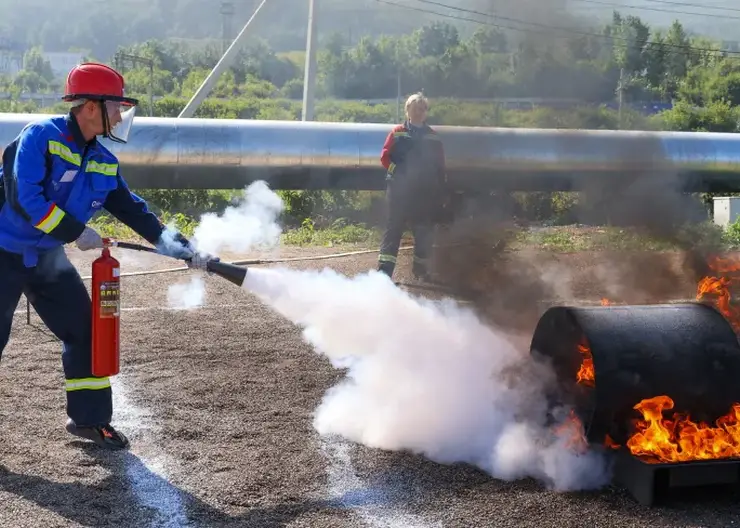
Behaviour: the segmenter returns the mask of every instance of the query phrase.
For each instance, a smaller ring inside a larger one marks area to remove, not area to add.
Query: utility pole
[[[316,43],[317,39],[316,24],[316,0],[309,0],[306,56],[304,78],[304,87],[302,117],[302,121],[310,121],[314,120],[315,86],[316,54]]]
[[[620,68],[620,74],[618,88],[618,125],[620,130],[622,127],[622,109],[623,103],[624,81],[624,68]]]
[[[142,56],[123,53],[124,52],[117,52],[114,57],[114,63],[117,70],[123,75],[124,73],[126,61],[129,61],[135,68],[137,64],[142,64],[149,67],[149,116],[154,116],[153,86],[154,82],[153,70],[154,60]]]
[[[247,30],[259,12],[265,4],[267,0],[262,0],[258,7],[216,65],[178,116],[178,118],[191,118],[204,99],[206,98],[222,73],[230,67],[236,57],[236,53],[247,35]]]
[[[401,104],[402,106],[401,97],[401,71],[399,66],[397,73],[397,99],[396,104],[397,102],[396,109],[397,117],[396,122],[401,122]]]
[[[399,54],[398,43],[395,52],[396,57],[397,77],[397,89],[396,112],[396,122],[400,122],[401,118],[401,66],[399,58]]]
[[[221,4],[220,13],[222,16],[222,55],[227,51],[228,42],[232,40],[231,22],[235,13],[234,3],[227,0],[222,0]]]

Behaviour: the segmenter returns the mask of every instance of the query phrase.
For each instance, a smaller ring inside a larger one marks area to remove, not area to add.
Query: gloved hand
[[[218,258],[206,253],[200,252],[189,242],[183,246],[180,258],[184,259],[189,269],[199,269],[207,271],[207,263],[211,260],[219,261]]]
[[[191,257],[185,259],[188,268],[193,269],[199,269],[207,271],[207,263],[212,260],[218,261],[219,259],[208,254],[199,252],[192,247],[193,246],[188,246],[188,250],[190,251]]]
[[[85,229],[75,242],[77,246],[80,250],[85,251],[92,249],[100,249],[104,247],[102,237],[94,230],[86,226]]]
[[[207,264],[209,260],[220,260],[211,255],[198,251],[191,242],[180,233],[173,233],[169,232],[162,236],[156,245],[158,253],[179,259],[184,260],[189,268],[207,270]]]

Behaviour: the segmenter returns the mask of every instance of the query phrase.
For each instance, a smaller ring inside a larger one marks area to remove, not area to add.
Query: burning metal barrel
[[[670,305],[574,307],[552,307],[543,314],[533,334],[531,352],[551,359],[557,375],[557,385],[551,395],[553,402],[570,406],[580,418],[588,443],[605,445],[619,452],[614,474],[642,503],[652,503],[657,470],[682,470],[682,485],[706,484],[706,471],[716,480],[735,482],[740,478],[740,345],[731,325],[720,312],[704,304],[689,303]],[[694,476],[685,477],[686,466],[691,466]]]

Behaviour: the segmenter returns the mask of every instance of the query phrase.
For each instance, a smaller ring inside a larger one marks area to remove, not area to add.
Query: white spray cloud
[[[274,247],[278,244],[281,230],[277,220],[284,207],[283,200],[268,187],[264,181],[256,181],[244,189],[236,205],[228,207],[221,216],[210,212],[202,216],[191,240],[192,244],[199,252],[217,256],[224,251],[245,252],[257,247]],[[188,283],[174,284],[168,289],[168,300],[170,308],[183,309],[192,309],[202,306],[205,300],[205,285],[201,277],[195,276]],[[170,225],[163,234],[163,246],[173,253],[179,244],[174,238],[176,230]]]
[[[202,216],[193,236],[193,243],[198,250],[215,256],[223,251],[244,252],[256,247],[275,247],[279,242],[281,229],[276,220],[284,208],[283,200],[269,188],[264,181],[257,181],[246,187],[237,206],[227,208],[221,216],[211,213]]]
[[[202,306],[205,301],[205,285],[201,277],[197,276],[191,278],[186,282],[173,284],[169,286],[167,294],[168,306],[173,309],[193,309]],[[184,254],[184,249],[181,241],[176,239],[179,232],[175,224],[173,223],[167,225],[162,233],[157,247],[157,251],[162,254],[170,256],[174,258],[182,258]]]
[[[374,271],[350,279],[328,269],[319,272],[282,269],[249,269],[243,286],[278,312],[304,328],[304,338],[337,367],[350,367],[346,380],[329,390],[315,413],[314,426],[321,435],[338,435],[373,448],[413,451],[441,463],[464,462],[474,464],[500,479],[511,480],[534,476],[558,491],[602,486],[609,478],[606,461],[599,453],[575,449],[570,445],[577,430],[568,427],[567,413],[563,412],[560,429],[546,422],[548,405],[543,391],[555,375],[546,365],[537,362],[528,354],[518,352],[503,336],[481,322],[474,313],[449,300],[438,304],[413,297],[393,285],[387,277]]]
[[[205,285],[200,275],[192,278],[190,282],[171,285],[168,290],[168,304],[170,308],[187,310],[196,308],[203,305],[205,298]]]
[[[514,480],[529,476],[542,480],[558,491],[598,487],[608,480],[607,464],[600,454],[572,447],[580,432],[562,408],[556,424],[548,423],[548,404],[544,392],[556,376],[548,366],[519,351],[499,332],[481,322],[473,312],[450,300],[438,303],[416,298],[396,287],[387,276],[373,271],[350,279],[329,269],[318,271],[250,268],[243,286],[285,317],[304,328],[304,338],[338,368],[350,368],[346,379],[328,391],[315,413],[314,426],[321,435],[337,435],[373,448],[413,451],[441,463],[467,462],[478,466],[499,479]],[[223,247],[240,252],[259,244],[278,244],[280,230],[275,220],[283,207],[281,199],[260,181],[246,189],[243,202],[220,217],[207,214],[195,235],[197,247],[206,252],[219,252]]]

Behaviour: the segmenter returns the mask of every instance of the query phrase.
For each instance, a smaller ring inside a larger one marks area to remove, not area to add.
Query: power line
[[[677,14],[681,14],[714,18],[731,19],[740,20],[740,16],[736,16],[708,13],[701,13],[681,11],[672,10],[653,7],[622,4],[618,4],[611,2],[604,2],[597,0],[573,0],[580,2],[605,6],[616,7],[624,9],[634,9]]]
[[[709,5],[703,5],[694,3],[678,2],[673,1],[669,0],[644,0],[642,1],[660,4],[673,5],[688,7],[692,7],[702,9],[710,9],[722,11],[740,12],[740,8],[724,7]]]
[[[414,0],[421,3],[433,5],[456,11],[474,14],[490,18],[526,25],[535,26],[550,31],[554,30],[569,33],[569,35],[559,35],[555,34],[552,36],[563,38],[569,38],[573,35],[579,35],[625,42],[629,45],[636,46],[637,44],[633,40],[621,37],[608,35],[561,27],[517,19],[449,5],[431,0]],[[543,32],[527,28],[517,27],[437,12],[387,0],[375,0],[378,2],[406,9],[452,19],[475,23],[503,29],[508,29],[526,32],[539,33]],[[720,53],[730,55],[740,55],[740,51],[720,50],[675,44],[664,43],[646,40],[640,44],[646,46],[650,45],[659,48],[675,48],[685,51]]]

